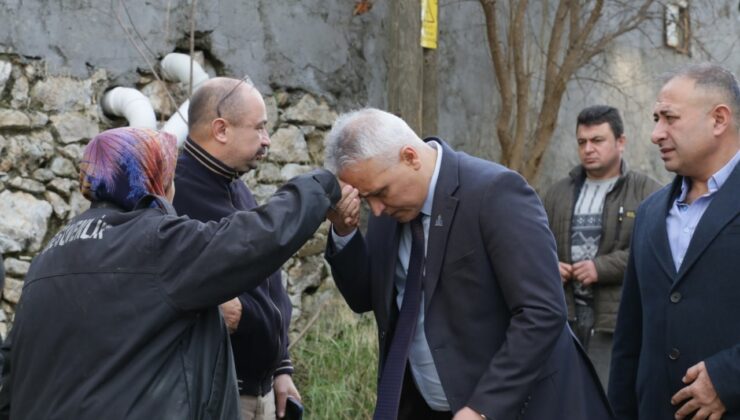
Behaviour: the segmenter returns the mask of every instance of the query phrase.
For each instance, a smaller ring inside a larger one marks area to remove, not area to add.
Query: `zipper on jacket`
[[[607,223],[609,223],[608,214],[608,207],[609,196],[617,191],[619,180],[616,182],[612,188],[605,196],[603,205],[602,214],[601,236],[599,239],[599,246],[597,249],[596,256],[602,255],[605,235],[607,228]],[[619,204],[618,211],[614,243],[618,243],[620,235],[621,225],[624,218],[624,208],[623,204]]]
[[[619,243],[620,236],[621,232],[621,226],[624,219],[624,206],[620,204],[618,211],[618,216],[616,230],[615,243]]]

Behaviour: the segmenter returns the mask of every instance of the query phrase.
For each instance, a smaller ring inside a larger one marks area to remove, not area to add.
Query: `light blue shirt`
[[[698,198],[691,203],[686,203],[686,197],[690,189],[690,182],[688,178],[683,178],[680,195],[674,202],[666,219],[667,234],[675,267],[678,272],[685,257],[686,252],[697,226],[706,210],[711,203],[715,194],[726,181],[740,160],[740,152],[737,152],[729,162],[708,179],[708,192]]]
[[[431,409],[438,411],[450,411],[450,407],[440,381],[424,331],[424,311],[420,310],[414,335],[409,352],[409,364],[416,384],[421,394]],[[409,224],[402,225],[394,282],[397,294],[396,301],[399,311],[402,304],[405,288],[406,277],[410,258],[412,237]],[[426,199],[421,209],[425,240],[425,255],[429,236],[430,216],[432,212],[433,200],[440,169],[443,151],[439,143],[431,141],[426,144],[436,148],[437,154],[435,169],[430,182]],[[332,228],[332,235],[336,251],[341,250],[351,239],[357,231],[343,237],[336,235]],[[422,290],[422,302],[424,302],[424,294]]]

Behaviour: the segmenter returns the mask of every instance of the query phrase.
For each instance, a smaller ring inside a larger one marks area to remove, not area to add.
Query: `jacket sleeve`
[[[174,306],[183,310],[193,310],[215,306],[257,286],[275,271],[309,239],[323,221],[330,206],[337,202],[341,194],[338,183],[333,175],[324,170],[318,170],[295,178],[282,187],[263,205],[251,211],[239,211],[217,222],[202,223],[185,218],[164,217],[156,232],[151,234],[151,252],[155,252],[162,260],[160,276],[165,294]]]
[[[281,358],[275,371],[272,377],[284,374],[293,374],[294,368],[290,357],[288,348],[290,343],[288,334],[286,334],[287,339],[282,340],[282,347],[280,350],[281,354]],[[279,271],[273,274],[274,278],[274,281],[277,281],[280,285],[280,289],[284,291],[282,292],[288,294],[282,286],[282,276]],[[284,314],[285,318],[289,318],[289,314]]]
[[[636,394],[637,371],[641,346],[642,328],[642,306],[635,266],[635,256],[631,253],[625,275],[621,300],[615,330],[608,388],[608,397],[616,415],[617,419],[636,419],[638,415],[638,408]],[[631,243],[635,243],[634,235]]]
[[[629,249],[621,249],[607,254],[596,256],[593,260],[598,276],[598,283],[607,285],[614,284],[621,284],[627,264],[629,253]]]
[[[273,377],[284,374],[288,374],[292,375],[294,372],[294,367],[290,358],[288,348],[289,343],[286,341],[284,344],[281,354],[281,360],[278,365],[273,375]]]
[[[736,413],[740,412],[740,381],[737,380],[740,378],[740,342],[738,344],[728,349],[722,351],[708,358],[704,361],[711,381],[720,399],[725,406],[728,413]]]
[[[372,310],[372,295],[369,260],[365,241],[363,236],[358,230],[352,238],[340,251],[336,251],[331,233],[328,237],[325,258],[330,265],[334,281],[350,308],[358,314]]]
[[[13,335],[14,329],[12,329],[0,347],[0,361],[1,365],[0,374],[0,420],[8,420],[10,415],[10,409],[11,391],[10,387],[12,370],[11,372],[10,356],[12,349]]]
[[[494,179],[483,195],[478,223],[485,241],[485,250],[489,256],[499,286],[503,294],[511,316],[504,343],[495,354],[480,379],[467,405],[474,410],[490,418],[499,419],[515,418],[518,414],[522,401],[526,401],[536,381],[552,352],[566,325],[567,316],[559,272],[554,239],[549,229],[543,207],[534,191],[519,174],[508,171]]]

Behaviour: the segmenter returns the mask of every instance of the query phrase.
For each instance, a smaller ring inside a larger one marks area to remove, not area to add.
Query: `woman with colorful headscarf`
[[[174,215],[168,202],[175,192],[172,183],[176,153],[174,138],[166,133],[134,128],[119,128],[100,133],[87,146],[79,169],[82,194],[92,202],[91,208],[75,218],[48,242],[29,269],[10,335],[3,348],[2,385],[0,392],[0,418],[27,419],[57,418],[66,419],[238,419],[238,393],[228,335],[216,306],[255,286],[282,265],[313,234],[341,193],[335,177],[323,169],[292,179],[257,210],[250,212],[237,212],[219,222],[202,223]]]
[[[86,147],[80,166],[80,182],[82,194],[93,203],[105,202],[116,205],[125,210],[132,210],[139,200],[149,194],[163,197],[174,192],[172,188],[177,155],[176,138],[171,134],[148,129],[132,128],[127,127],[105,131],[94,138]]]

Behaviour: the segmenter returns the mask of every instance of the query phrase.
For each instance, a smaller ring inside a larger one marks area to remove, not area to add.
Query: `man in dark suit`
[[[617,321],[609,385],[609,397],[619,419],[740,419],[740,288],[738,283],[740,242],[740,170],[736,167],[740,158],[740,137],[738,124],[740,111],[740,90],[733,74],[720,66],[703,64],[685,68],[670,78],[659,93],[653,113],[656,124],[652,134],[652,142],[658,146],[666,169],[677,174],[675,181],[647,199],[640,208],[636,218],[631,252],[624,281],[623,295]]]
[[[327,139],[325,164],[345,182],[344,197],[331,217],[333,229],[326,256],[340,291],[355,312],[374,311],[378,327],[380,349],[378,398],[374,419],[502,419],[611,419],[610,409],[594,371],[568,327],[554,241],[538,196],[521,176],[501,166],[457,152],[437,137],[422,141],[400,118],[379,110],[367,109],[340,116]],[[372,211],[366,237],[356,230],[359,198],[365,198]]]

